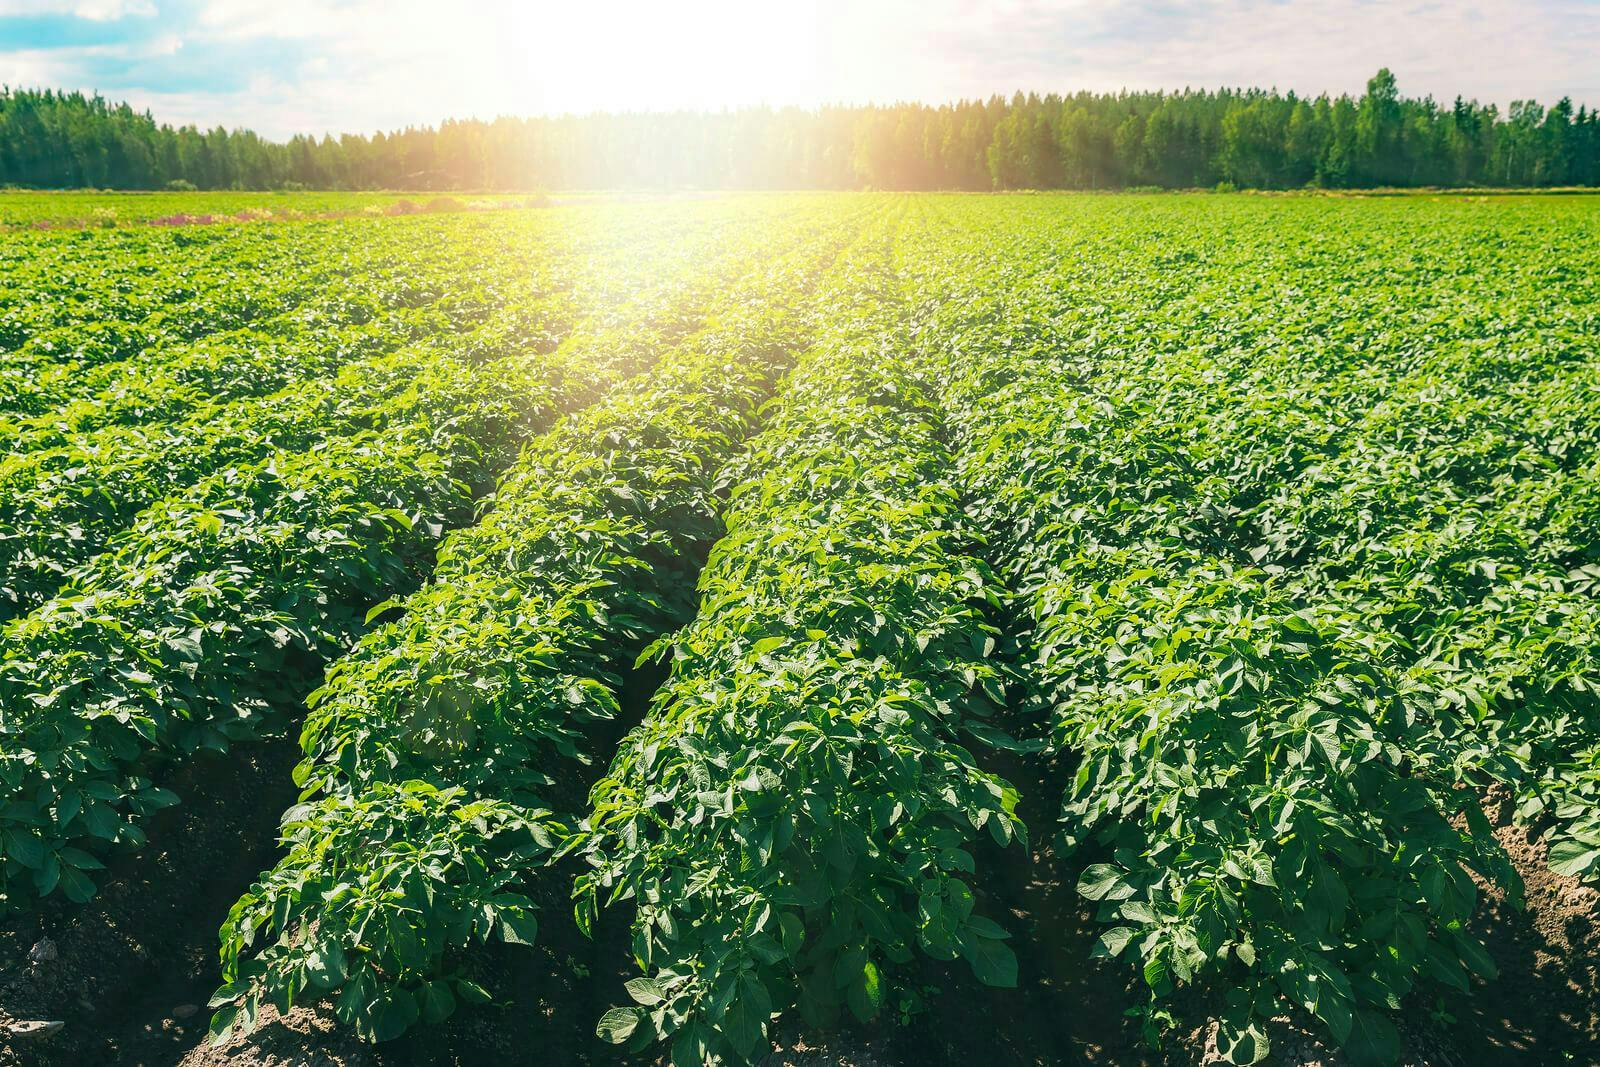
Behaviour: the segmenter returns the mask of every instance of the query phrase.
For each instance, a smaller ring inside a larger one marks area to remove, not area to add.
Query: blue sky
[[[1522,98],[1600,103],[1600,0],[1540,0],[1448,3],[1419,0],[1248,0],[1236,3],[1145,0],[768,0],[561,0],[463,0],[450,4],[398,0],[0,0],[0,84],[92,89],[150,110],[162,121],[251,127],[271,136],[394,128],[456,116],[897,100],[942,100],[1024,89],[1069,91],[1261,85],[1309,93],[1358,91],[1379,65],[1395,69],[1403,92],[1505,103]]]

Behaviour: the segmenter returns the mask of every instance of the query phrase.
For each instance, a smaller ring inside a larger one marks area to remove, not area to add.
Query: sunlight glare
[[[497,70],[483,74],[500,76],[508,110],[551,113],[725,108],[761,104],[811,103],[822,95],[817,3],[768,4],[719,0],[677,4],[629,2],[586,5],[524,4],[507,10],[499,39]]]

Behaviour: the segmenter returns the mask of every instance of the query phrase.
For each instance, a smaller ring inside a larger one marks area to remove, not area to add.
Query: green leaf
[[[863,1023],[871,1021],[880,1012],[883,996],[883,989],[880,973],[876,965],[869,961],[864,967],[861,976],[848,988],[846,1000],[851,1012]]]
[[[804,945],[805,939],[804,924],[800,918],[792,913],[785,911],[780,915],[780,932],[783,945],[790,958],[797,958]]]
[[[842,989],[846,988],[859,977],[867,962],[866,951],[858,946],[854,946],[839,955],[834,968],[834,988]]]
[[[1279,977],[1280,985],[1293,1000],[1327,1025],[1337,1041],[1342,1044],[1350,1032],[1353,1015],[1353,996],[1347,978],[1319,953],[1310,952],[1301,957],[1302,966],[1286,966]]]
[[[1245,1067],[1262,1062],[1270,1052],[1270,1041],[1265,1031],[1253,1017],[1241,1024],[1224,1018],[1218,1020],[1217,1044],[1218,1050],[1227,1062]]]
[[[1493,959],[1482,944],[1474,937],[1467,933],[1461,933],[1455,939],[1456,948],[1463,963],[1480,977],[1486,980],[1492,980],[1498,977],[1498,969]]]
[[[372,1018],[372,1028],[373,1040],[380,1042],[391,1040],[401,1035],[417,1021],[419,1014],[417,1000],[408,992],[403,990],[395,992],[378,1002]]]
[[[230,1005],[215,1012],[211,1020],[208,1033],[210,1044],[214,1047],[220,1047],[229,1041],[233,1033],[234,1023],[239,1013],[238,1007]]]
[[[1008,940],[1011,936],[1004,928],[994,921],[983,916],[974,914],[967,919],[965,930],[969,936],[973,936],[998,940]]]
[[[765,986],[753,972],[746,972],[739,981],[736,995],[723,1016],[722,1029],[737,1052],[748,1059],[763,1042],[771,1012],[771,1000]]]
[[[706,1049],[706,1039],[703,1034],[701,1026],[697,1020],[679,1030],[672,1046],[671,1061],[673,1067],[706,1067],[707,1060]]]
[[[212,995],[208,1002],[207,1007],[215,1009],[232,1002],[246,991],[247,985],[243,983],[229,983],[220,987]]]
[[[528,946],[535,943],[538,926],[536,918],[530,911],[520,908],[505,908],[500,911],[498,916],[500,937],[507,943]]]
[[[5,834],[6,853],[25,867],[38,870],[43,864],[45,851],[43,843],[35,836],[26,832],[12,831]]]
[[[666,993],[660,981],[648,978],[639,978],[625,982],[625,989],[631,998],[638,1004],[647,1007],[652,1007],[663,1002],[666,998]]]
[[[1354,1067],[1386,1067],[1399,1061],[1403,1052],[1403,1045],[1399,1032],[1391,1022],[1378,1012],[1363,1009],[1356,1012],[1348,1035],[1340,1049]]]
[[[1018,963],[1014,952],[1004,942],[989,938],[973,936],[962,939],[961,954],[971,965],[974,975],[985,985],[1011,989],[1017,985]]]
[[[1117,957],[1137,935],[1137,931],[1132,927],[1118,926],[1102,933],[1092,954],[1097,957]]]
[[[1589,873],[1600,859],[1600,849],[1589,848],[1575,840],[1568,838],[1557,841],[1549,850],[1548,867],[1557,874],[1575,877],[1580,877]]]
[[[642,1017],[642,1013],[638,1008],[626,1007],[614,1007],[605,1012],[597,1024],[596,1033],[599,1038],[611,1044],[621,1044],[627,1041],[637,1027]]]
[[[1090,900],[1116,900],[1125,899],[1133,895],[1134,888],[1123,881],[1121,871],[1109,864],[1102,863],[1093,865],[1086,869],[1080,879],[1078,886],[1079,893]]]
[[[96,888],[93,882],[75,868],[62,866],[60,881],[62,890],[69,900],[75,903],[84,903],[93,898],[96,892]]]
[[[364,625],[370,626],[375,620],[388,612],[404,607],[404,602],[395,598],[391,598],[382,601],[372,607],[364,615]]]
[[[422,1022],[431,1025],[437,1025],[450,1017],[456,1008],[455,999],[447,984],[442,981],[424,983],[419,993],[418,999]]]
[[[1164,955],[1159,952],[1148,957],[1145,962],[1142,973],[1147,986],[1158,995],[1164,994],[1170,987],[1170,973],[1168,964]]]
[[[78,870],[85,871],[105,870],[105,866],[98,858],[80,849],[70,846],[65,846],[59,850],[59,857],[62,862]]]
[[[48,896],[59,884],[62,872],[62,864],[54,855],[47,855],[42,866],[34,871],[33,877],[35,890],[41,898]]]
[[[456,979],[456,990],[462,999],[473,1005],[485,1005],[491,1003],[493,998],[489,991],[477,983],[466,979]]]

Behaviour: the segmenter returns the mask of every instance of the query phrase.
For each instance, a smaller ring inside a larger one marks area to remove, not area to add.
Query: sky
[[[1464,96],[1502,105],[1524,98],[1600,105],[1600,0],[1242,0],[1238,2],[1135,0],[576,0],[459,0],[453,3],[387,0],[0,0],[0,85],[93,90],[151,111],[160,122],[251,128],[277,139],[294,133],[367,132],[465,117],[626,110],[716,109],[756,105],[952,100],[1012,92],[1261,86],[1309,94],[1358,92],[1380,65],[1394,70],[1404,95]]]

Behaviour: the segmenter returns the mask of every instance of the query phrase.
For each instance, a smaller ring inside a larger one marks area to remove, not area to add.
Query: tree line
[[[158,124],[150,114],[79,92],[0,88],[0,183],[25,187],[150,189],[189,184],[202,189],[510,189],[679,188],[1080,189],[1236,187],[1521,186],[1600,185],[1600,112],[1563,99],[1549,108],[1531,100],[1513,102],[1503,114],[1494,104],[1402,97],[1386,68],[1369,80],[1364,95],[1303,97],[1273,90],[1026,94],[949,104],[746,109],[716,113],[614,114],[456,121],[386,133],[267,140],[250,131]]]

